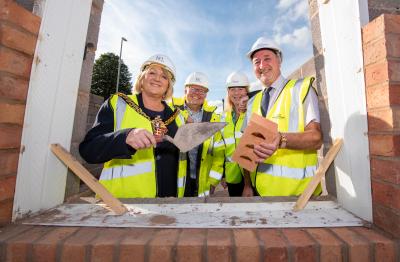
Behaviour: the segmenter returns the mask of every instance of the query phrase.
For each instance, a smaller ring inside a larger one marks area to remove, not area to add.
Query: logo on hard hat
[[[162,62],[163,63],[164,62],[164,58],[161,56],[156,56],[155,60],[156,59],[158,61]]]
[[[201,79],[197,77],[196,76],[195,81],[200,82],[201,82]]]

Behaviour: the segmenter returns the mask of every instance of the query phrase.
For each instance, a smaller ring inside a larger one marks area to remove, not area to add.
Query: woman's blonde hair
[[[224,110],[225,112],[229,112],[233,110],[234,106],[232,102],[230,100],[229,95],[229,91],[228,93],[229,88],[228,87],[227,91],[224,104]],[[237,86],[241,88],[245,88],[247,93],[249,92],[249,87],[247,86]]]
[[[173,93],[173,78],[171,72],[168,70],[163,66],[159,64],[151,64],[147,66],[143,69],[143,70],[137,77],[134,86],[134,90],[136,94],[140,94],[142,91],[143,79],[145,75],[149,70],[150,69],[156,66],[161,67],[162,71],[167,75],[168,79],[168,87],[166,92],[163,97],[163,100],[167,100],[171,98]]]

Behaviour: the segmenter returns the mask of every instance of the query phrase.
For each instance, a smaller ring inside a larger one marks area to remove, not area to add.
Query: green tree
[[[119,57],[113,53],[104,53],[96,60],[94,65],[92,79],[91,89],[91,93],[101,96],[106,99],[116,92],[116,87],[118,67]],[[131,94],[132,85],[131,81],[132,75],[129,71],[129,69],[121,59],[120,77],[119,80],[119,86],[118,91],[127,94]]]

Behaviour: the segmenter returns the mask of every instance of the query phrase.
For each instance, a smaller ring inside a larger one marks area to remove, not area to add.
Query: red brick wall
[[[40,25],[40,18],[27,11],[13,1],[9,0],[0,0],[0,226],[10,222],[11,218],[16,178],[21,138],[30,73],[38,33]]]
[[[379,233],[363,227],[290,229],[178,229],[133,228],[53,227],[20,225],[16,227],[8,227],[0,236],[0,261],[189,261],[193,262],[202,261],[214,261],[218,262],[229,261],[375,261],[398,261],[399,255],[397,243]]]
[[[378,17],[363,28],[363,46],[365,73],[369,136],[371,163],[372,194],[373,204],[373,214],[374,224],[397,237],[400,237],[400,15],[390,15],[386,14]]]

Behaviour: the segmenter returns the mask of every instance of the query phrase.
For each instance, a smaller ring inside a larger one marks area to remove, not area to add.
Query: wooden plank
[[[321,181],[330,165],[335,158],[339,151],[343,143],[343,139],[336,139],[333,144],[333,145],[327,153],[323,160],[321,161],[320,165],[307,187],[300,196],[293,209],[295,211],[299,211],[303,209],[309,200],[311,196]]]
[[[127,210],[125,206],[116,198],[112,196],[106,188],[97,181],[98,180],[78,162],[75,157],[74,157],[61,146],[58,144],[52,144],[51,147],[52,152],[69,168],[91,189],[102,199],[109,208],[119,215],[124,214]]]
[[[22,223],[27,224],[61,226],[100,227],[129,227],[152,228],[279,228],[330,227],[363,226],[363,221],[339,206],[335,201],[311,201],[301,213],[292,212],[293,202],[235,203],[201,203],[157,204],[125,204],[130,211],[120,216],[113,216],[99,204],[64,204],[38,216],[23,221]]]

